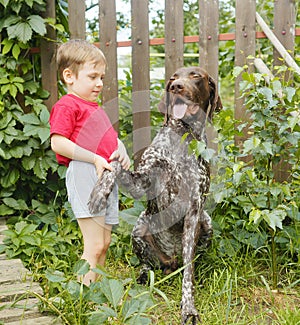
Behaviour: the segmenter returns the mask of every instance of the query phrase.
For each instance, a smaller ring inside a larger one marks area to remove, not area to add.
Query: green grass
[[[300,325],[300,289],[297,284],[285,287],[277,291],[272,291],[268,284],[271,280],[266,260],[247,254],[233,258],[220,258],[212,252],[203,256],[201,261],[197,261],[195,272],[195,296],[196,306],[200,314],[202,324],[211,325],[248,325],[252,324],[267,325],[271,324],[278,325],[286,324],[293,325]],[[158,295],[154,295],[159,306],[149,313],[153,324],[163,325],[180,324],[181,272],[164,281],[164,276],[160,271],[156,271],[154,283],[162,282],[156,287],[166,295],[167,301]],[[123,276],[131,276],[133,271],[136,276],[139,269],[120,264],[115,265],[110,261],[109,270]],[[294,277],[293,270],[282,268],[281,281],[289,284]]]

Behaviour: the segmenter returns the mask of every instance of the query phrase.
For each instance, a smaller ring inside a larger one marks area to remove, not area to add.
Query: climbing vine
[[[48,123],[49,113],[43,102],[49,95],[41,86],[40,69],[40,55],[32,53],[31,49],[39,46],[41,38],[45,37],[47,25],[63,31],[63,25],[41,17],[46,8],[46,0],[22,0],[16,1],[0,0],[0,35],[1,43],[0,66],[0,180],[0,216],[16,216],[34,214],[37,206],[36,202],[46,203],[55,197],[55,193],[63,187],[58,175],[63,173],[63,169],[56,164],[54,155],[49,147],[49,127]],[[63,14],[60,11],[59,17]]]

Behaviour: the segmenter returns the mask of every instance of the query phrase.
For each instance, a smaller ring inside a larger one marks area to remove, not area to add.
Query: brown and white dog
[[[166,115],[165,124],[156,135],[151,144],[144,152],[135,171],[124,171],[118,162],[111,162],[114,167],[114,172],[106,171],[96,185],[90,197],[90,210],[94,213],[100,210],[105,206],[107,198],[116,179],[134,198],[140,198],[145,194],[147,198],[147,206],[138,219],[132,233],[133,249],[142,264],[139,280],[142,284],[147,282],[149,269],[162,268],[166,275],[176,270],[180,264],[185,266],[183,273],[181,306],[182,318],[182,324],[190,323],[195,324],[200,319],[194,303],[194,266],[195,250],[198,244],[206,245],[212,234],[211,218],[204,210],[204,206],[210,183],[210,171],[208,162],[202,158],[189,153],[188,147],[191,140],[195,139],[206,143],[206,134],[205,129],[207,120],[211,121],[214,112],[222,108],[215,81],[200,67],[179,68],[172,76],[167,83],[165,95],[158,108]]]

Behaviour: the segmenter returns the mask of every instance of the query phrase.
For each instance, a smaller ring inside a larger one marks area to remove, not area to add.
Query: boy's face
[[[98,98],[101,91],[103,87],[103,80],[105,73],[105,65],[101,64],[96,65],[91,62],[86,62],[81,68],[78,72],[78,77],[69,69],[65,69],[63,73],[65,82],[67,86],[68,92],[69,94],[73,94],[85,100],[95,102]]]

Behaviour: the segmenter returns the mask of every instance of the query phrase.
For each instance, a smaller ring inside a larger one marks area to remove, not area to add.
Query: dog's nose
[[[171,85],[170,90],[175,93],[177,93],[181,92],[184,88],[183,82],[179,80],[175,80]]]

